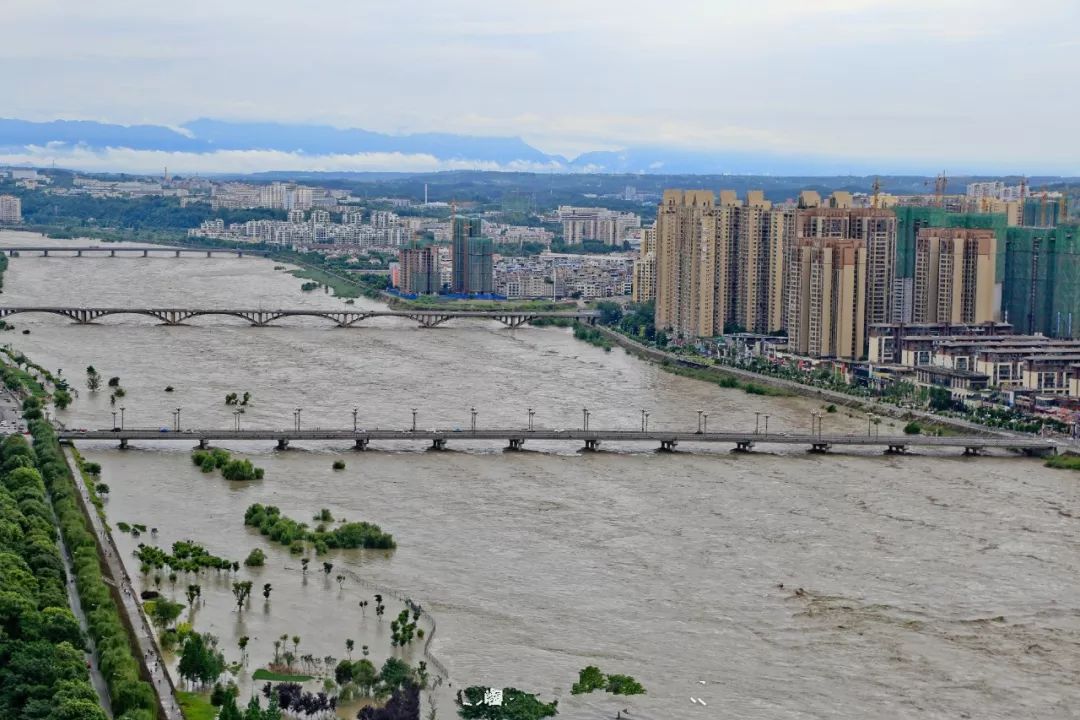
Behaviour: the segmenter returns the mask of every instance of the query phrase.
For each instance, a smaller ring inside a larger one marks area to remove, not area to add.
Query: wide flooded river
[[[364,454],[325,442],[278,452],[270,443],[244,443],[231,448],[266,469],[265,480],[233,484],[192,466],[189,447],[137,442],[126,452],[102,444],[79,445],[111,485],[108,518],[158,527],[160,545],[188,537],[239,561],[255,546],[268,553],[267,567],[239,574],[256,582],[256,598],[238,615],[226,578],[203,580],[205,603],[194,612],[195,627],[219,636],[230,660],[239,658],[235,637],[250,635],[250,669],[266,663],[280,634],[301,635],[299,654],[344,657],[346,637],[368,645],[378,664],[388,655],[389,619],[401,609],[395,600],[381,622],[356,605],[375,585],[395,589],[429,609],[438,623],[432,653],[447,666],[453,685],[513,686],[559,699],[563,718],[610,718],[623,707],[644,718],[1054,718],[1080,715],[1080,477],[1024,458],[854,454],[809,455],[800,449],[744,455],[683,445],[674,455],[627,445],[584,454],[566,445],[528,444],[524,453],[507,453],[497,445],[451,443],[448,453],[428,452],[418,445],[381,445]],[[467,427],[474,406],[479,426],[525,425],[530,406],[540,427],[578,427],[587,406],[592,427],[637,428],[644,407],[653,427],[696,428],[698,408],[709,412],[709,429],[753,428],[759,414],[768,414],[770,431],[809,429],[811,400],[764,398],[665,373],[618,350],[606,354],[558,329],[504,329],[494,323],[453,321],[442,329],[420,330],[410,321],[377,320],[347,331],[309,317],[260,328],[219,316],[172,328],[129,315],[82,327],[52,315],[15,316],[4,340],[73,380],[81,395],[59,418],[70,427],[108,427],[113,420],[107,392],[85,390],[85,366],[121,379],[126,426],[168,427],[178,406],[183,427],[231,427],[235,420],[225,394],[251,392],[242,427],[289,427],[299,407],[303,427],[350,427],[355,406],[361,427],[407,428],[416,407],[419,427]],[[256,258],[14,258],[4,280],[2,304],[209,307],[346,307],[330,294],[300,292],[301,281]],[[338,518],[376,521],[399,541],[395,552],[331,552],[332,575],[323,575],[318,557],[304,579],[297,558],[243,525],[244,509],[253,502],[276,505],[303,521],[325,506]],[[649,694],[631,699],[569,696],[578,669],[590,664],[637,677]],[[866,418],[826,415],[824,432],[866,432]],[[265,605],[259,587],[274,585]],[[123,550],[137,542],[118,533]]]

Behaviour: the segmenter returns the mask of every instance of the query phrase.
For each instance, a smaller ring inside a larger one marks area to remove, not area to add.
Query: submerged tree
[[[238,612],[242,612],[244,605],[251,593],[253,585],[252,581],[242,581],[232,583],[232,591],[237,603]]]
[[[88,389],[93,392],[101,388],[101,377],[97,370],[91,365],[86,368],[87,384]]]

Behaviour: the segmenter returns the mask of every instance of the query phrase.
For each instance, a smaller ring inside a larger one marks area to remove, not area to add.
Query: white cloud
[[[464,160],[441,160],[431,155],[377,152],[371,153],[313,155],[267,150],[234,150],[198,153],[135,150],[128,148],[109,148],[100,151],[51,143],[47,146],[30,146],[19,152],[0,153],[0,165],[30,165],[39,167],[53,165],[76,170],[105,172],[158,173],[167,166],[171,173],[190,174],[246,173],[279,170],[288,171],[319,171],[428,172],[450,170],[494,170],[532,172],[554,172],[564,169],[558,165],[522,162],[504,164]]]

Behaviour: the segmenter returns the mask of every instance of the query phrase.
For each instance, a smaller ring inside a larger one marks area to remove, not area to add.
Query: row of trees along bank
[[[58,528],[72,556],[75,584],[87,622],[88,630],[99,652],[99,667],[106,682],[114,715],[119,720],[153,720],[156,716],[156,697],[150,685],[141,680],[130,637],[102,575],[98,546],[76,499],[76,490],[54,430],[43,416],[44,389],[36,383],[29,388],[18,382],[20,391],[33,393],[24,401],[23,410],[34,443],[31,449],[22,436],[8,437],[0,454],[7,492],[22,513],[35,512],[34,528],[41,533],[25,532],[18,524],[10,502],[1,499],[0,537],[13,540],[12,533],[19,527],[18,541],[26,548],[25,566],[33,570],[28,579],[13,554],[4,554],[0,571],[0,618],[4,631],[0,644],[0,701],[21,705],[23,711],[1,717],[42,718],[53,720],[105,717],[87,683],[87,669],[79,648],[84,644],[76,621],[67,608],[63,592],[64,573],[53,543]],[[33,590],[36,584],[37,608],[27,600],[10,595],[13,582]],[[21,656],[11,644],[12,632],[32,643]],[[9,388],[24,374],[4,365],[4,382]],[[57,525],[49,514],[42,515],[47,499],[51,499]],[[40,613],[40,622],[34,623],[34,609]]]

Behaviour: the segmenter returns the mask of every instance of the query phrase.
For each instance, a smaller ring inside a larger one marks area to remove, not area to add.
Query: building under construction
[[[1029,334],[1040,333],[1055,337],[1080,338],[1080,226],[1072,224],[1055,227],[1022,227],[1008,228],[1006,237],[1002,305],[1004,319],[1014,325],[1018,332]]]
[[[901,322],[913,322],[914,294],[917,239],[920,231],[925,228],[993,229],[996,242],[995,275],[995,305],[997,307],[1004,275],[1007,217],[1004,213],[956,213],[937,207],[915,206],[899,206],[894,208],[897,219],[897,247],[896,278],[894,290],[894,318]]]

